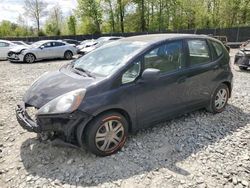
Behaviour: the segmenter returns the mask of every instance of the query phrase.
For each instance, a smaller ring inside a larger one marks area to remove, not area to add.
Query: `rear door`
[[[217,78],[220,73],[220,66],[219,59],[214,60],[212,52],[212,47],[206,39],[186,39],[186,45],[188,53],[188,66],[185,72],[185,85],[187,89],[185,92],[187,103],[190,106],[194,105],[195,106],[201,106],[205,104],[210,100],[211,94],[217,82]]]
[[[0,59],[6,59],[7,57],[8,51],[9,51],[11,47],[9,43],[4,42],[0,42]]]

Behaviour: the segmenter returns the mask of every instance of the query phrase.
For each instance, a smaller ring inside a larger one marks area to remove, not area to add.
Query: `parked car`
[[[250,43],[247,44],[243,46],[245,47],[242,48],[236,53],[234,63],[235,65],[240,66],[238,67],[242,70],[247,70],[250,65]]]
[[[110,155],[116,152],[124,146],[129,133],[151,126],[159,122],[205,107],[209,112],[218,113],[224,110],[232,90],[232,74],[229,63],[230,57],[224,45],[218,40],[205,36],[181,34],[157,34],[131,37],[125,38],[101,47],[54,72],[46,73],[33,83],[26,93],[22,102],[17,105],[16,116],[21,126],[29,131],[36,132],[43,138],[48,138],[52,139],[56,137],[81,147],[85,144],[89,150],[97,155],[104,156]]]
[[[79,41],[72,39],[64,39],[61,41],[67,42],[67,43],[76,45],[76,46],[80,44],[80,41]]]
[[[81,54],[86,54],[102,46],[111,42],[113,42],[117,40],[124,38],[122,37],[101,37],[99,38],[91,43],[91,42],[89,43],[83,48],[78,52]]]
[[[22,41],[13,41],[11,42],[17,45],[29,46],[30,45]]]
[[[215,38],[219,40],[223,43],[225,47],[228,51],[230,54],[230,46],[228,45],[228,41],[227,36],[213,36],[213,38]]]
[[[81,42],[77,47],[78,53],[80,53],[80,51],[87,47],[92,46],[96,44],[96,40],[92,39],[90,40],[86,40]]]
[[[21,62],[32,63],[39,60],[46,59],[63,58],[67,60],[73,59],[71,58],[78,53],[76,47],[70,44],[63,42],[55,40],[44,40],[32,44],[31,46],[18,46],[12,49],[8,52],[8,57],[9,61],[14,62]]]
[[[13,42],[5,40],[0,40],[0,60],[6,60],[8,55],[7,55],[9,50],[17,45],[13,43]]]
[[[240,48],[244,48],[245,47],[249,44],[250,44],[250,40],[246,40],[248,41],[243,42],[241,46],[240,47]]]

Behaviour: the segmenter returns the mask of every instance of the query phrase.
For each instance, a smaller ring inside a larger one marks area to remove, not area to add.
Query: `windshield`
[[[140,49],[144,43],[132,42],[113,42],[113,43],[106,45],[103,47],[99,48],[77,60],[74,63],[74,68],[83,69],[93,74],[94,74],[98,75],[107,77],[106,76],[110,75],[116,71],[130,58],[136,53],[136,51]]]

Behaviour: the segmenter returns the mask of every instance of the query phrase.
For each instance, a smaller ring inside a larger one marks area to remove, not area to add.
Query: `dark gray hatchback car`
[[[125,38],[102,47],[78,59],[54,72],[46,73],[33,83],[26,93],[21,103],[17,105],[16,113],[17,119],[20,125],[29,131],[38,133],[41,139],[61,138],[65,141],[81,146],[86,145],[91,152],[101,156],[111,155],[123,147],[129,133],[194,110],[205,108],[214,114],[223,111],[231,94],[232,88],[232,75],[229,55],[223,44],[217,40],[206,36],[179,34],[157,34],[131,37]]]

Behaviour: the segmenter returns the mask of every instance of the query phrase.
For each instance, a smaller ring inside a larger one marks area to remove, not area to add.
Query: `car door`
[[[187,105],[188,104],[198,108],[199,106],[202,107],[210,100],[211,94],[217,82],[216,81],[217,76],[221,73],[219,68],[220,66],[218,60],[213,60],[211,51],[211,47],[206,39],[187,39],[186,44],[188,51],[188,67],[185,73],[185,84],[187,89],[185,94],[186,94]]]
[[[53,49],[55,58],[60,58],[64,57],[64,52],[66,51],[65,48],[65,44],[61,42],[53,42]]]
[[[53,43],[51,42],[47,42],[42,45],[41,46],[38,51],[37,55],[39,59],[49,59],[54,57],[55,55],[54,56]]]
[[[5,42],[0,42],[0,59],[6,59],[7,57],[7,55],[11,47],[11,45]]]
[[[143,80],[139,79],[137,81],[134,89],[135,93],[134,94],[136,98],[136,107],[137,123],[139,128],[143,128],[148,126],[155,122],[162,121],[160,120],[166,119],[170,116],[178,114],[184,108],[183,103],[185,103],[185,96],[181,94],[183,87],[182,77],[183,75],[182,71],[182,67],[185,63],[183,47],[183,40],[179,40],[165,43],[152,49],[148,52],[142,57],[143,71],[149,68],[160,69],[160,74],[159,79],[148,82],[144,82]]]

